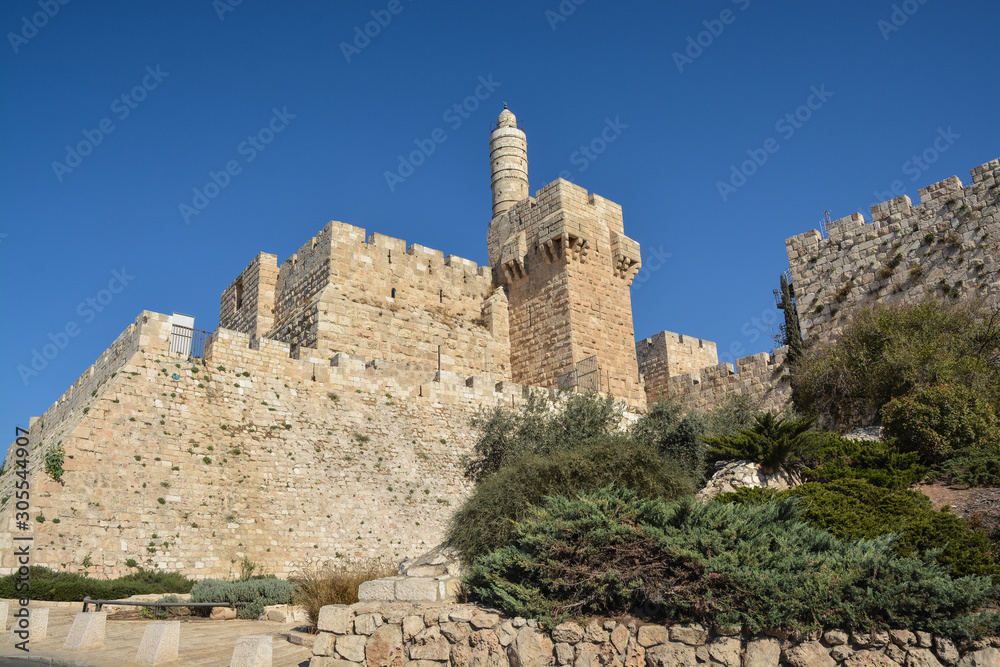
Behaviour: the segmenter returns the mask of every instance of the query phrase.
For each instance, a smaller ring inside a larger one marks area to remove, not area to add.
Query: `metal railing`
[[[102,611],[103,605],[115,605],[149,607],[232,607],[232,603],[224,602],[171,602],[116,600],[93,600],[88,597],[83,597],[83,612],[87,612],[89,603],[95,605],[95,611]]]
[[[204,352],[205,344],[211,334],[209,332],[173,324],[171,331],[169,350],[172,353],[178,353],[194,359],[199,359],[204,357]]]
[[[558,384],[559,389],[571,389],[575,388],[579,390],[601,392],[601,381],[600,368],[595,354],[578,362],[573,369],[559,375]]]

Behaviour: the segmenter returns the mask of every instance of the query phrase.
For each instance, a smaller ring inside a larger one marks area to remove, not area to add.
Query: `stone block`
[[[100,612],[83,612],[76,615],[62,649],[69,651],[84,651],[103,648],[105,637],[107,611]]]
[[[394,596],[396,600],[411,602],[433,602],[438,600],[438,581],[432,578],[418,577],[409,577],[395,580],[395,587]]]
[[[333,657],[313,656],[309,662],[309,667],[358,667],[358,664],[353,662]]]
[[[669,627],[669,637],[671,641],[681,642],[688,645],[695,646],[703,645],[708,639],[709,634],[707,629],[703,625],[695,623],[678,625]]]
[[[351,629],[353,614],[352,610],[348,607],[344,605],[327,605],[321,608],[317,621],[317,626],[320,631],[329,632],[340,635],[347,634]]]
[[[365,647],[368,637],[361,635],[347,635],[337,639],[335,647],[336,653],[342,657],[348,660],[359,663],[364,661],[365,657]]]
[[[336,636],[331,633],[327,632],[319,632],[315,637],[313,645],[313,655],[318,656],[333,656]]]
[[[743,663],[744,667],[775,667],[779,664],[781,651],[778,640],[771,638],[763,637],[759,637],[747,642]]]
[[[683,665],[687,666],[689,665],[693,666],[697,663],[696,652],[694,647],[681,643],[669,643],[658,645],[647,649],[645,656],[648,667],[673,667]]]
[[[784,652],[783,658],[786,663],[792,667],[836,667],[836,661],[830,656],[830,652],[821,643],[814,641],[810,641],[791,648]]]
[[[0,601],[0,632],[6,631],[9,611],[9,602],[5,600]]]
[[[405,662],[405,651],[400,627],[393,625],[383,625],[376,630],[367,641],[365,648],[365,659],[370,667],[397,667]]]
[[[272,667],[273,640],[272,636],[252,635],[238,638],[231,660],[230,667]]]
[[[638,644],[646,648],[660,644],[666,643],[668,640],[667,628],[657,625],[646,625],[639,628],[637,634],[637,640]]]
[[[398,577],[380,579],[364,582],[359,587],[358,595],[360,601],[392,601],[396,599],[396,584]]]
[[[537,632],[529,627],[523,625],[518,632],[513,643],[508,647],[507,652],[511,667],[539,667],[550,664],[552,660],[554,646],[547,634]]]
[[[176,621],[154,622],[148,624],[146,628],[135,658],[135,662],[141,665],[158,665],[178,660],[178,655],[180,628],[180,622]]]
[[[236,609],[229,607],[213,607],[210,616],[210,620],[235,620],[237,617]]]
[[[43,640],[47,637],[47,632],[49,613],[49,609],[45,608],[37,609],[29,609],[29,614],[27,628],[30,641],[35,642]],[[23,626],[19,628],[19,619],[13,619],[12,624],[11,631],[23,630]],[[23,640],[19,638],[14,638],[11,643],[15,643]]]

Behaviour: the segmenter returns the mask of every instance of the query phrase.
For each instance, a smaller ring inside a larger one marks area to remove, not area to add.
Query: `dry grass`
[[[292,578],[297,585],[295,603],[306,608],[311,624],[316,625],[321,607],[332,604],[352,604],[358,602],[358,587],[366,581],[397,575],[397,568],[387,561],[374,559],[351,563],[340,563],[328,562],[320,565],[303,568]]]

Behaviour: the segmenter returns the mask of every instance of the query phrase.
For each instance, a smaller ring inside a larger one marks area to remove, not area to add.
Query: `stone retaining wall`
[[[799,635],[780,632],[757,634],[711,630],[697,624],[659,625],[633,620],[592,619],[584,625],[570,622],[547,629],[534,620],[507,619],[494,612],[472,605],[423,605],[359,603],[352,606],[332,605],[321,608],[311,667],[348,667],[352,665],[426,667],[466,667],[487,665],[493,667],[532,667],[546,665],[641,667],[689,667],[700,663],[730,667],[883,667],[995,667],[1000,664],[1000,636],[962,644],[923,632],[900,630],[867,634],[851,634],[838,630]]]

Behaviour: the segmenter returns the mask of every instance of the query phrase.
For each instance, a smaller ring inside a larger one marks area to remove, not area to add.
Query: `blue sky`
[[[1000,156],[997,31],[1000,27],[1000,5],[990,0],[940,0],[809,2],[730,0],[685,3],[591,0],[481,2],[192,0],[164,3],[9,0],[0,7],[3,160],[0,164],[0,248],[3,304],[0,422],[10,428],[42,413],[143,309],[194,314],[198,329],[217,327],[219,294],[258,251],[273,252],[282,261],[332,218],[484,263],[490,207],[487,133],[506,100],[527,131],[532,193],[561,175],[623,206],[627,233],[642,244],[645,268],[632,288],[636,336],[644,338],[664,329],[716,341],[724,358],[772,349],[767,323],[777,317],[771,292],[787,265],[784,238],[815,228],[827,208],[836,219],[893,196],[956,175],[967,183],[969,169]],[[76,332],[38,374],[22,376],[33,355],[68,326]]]

